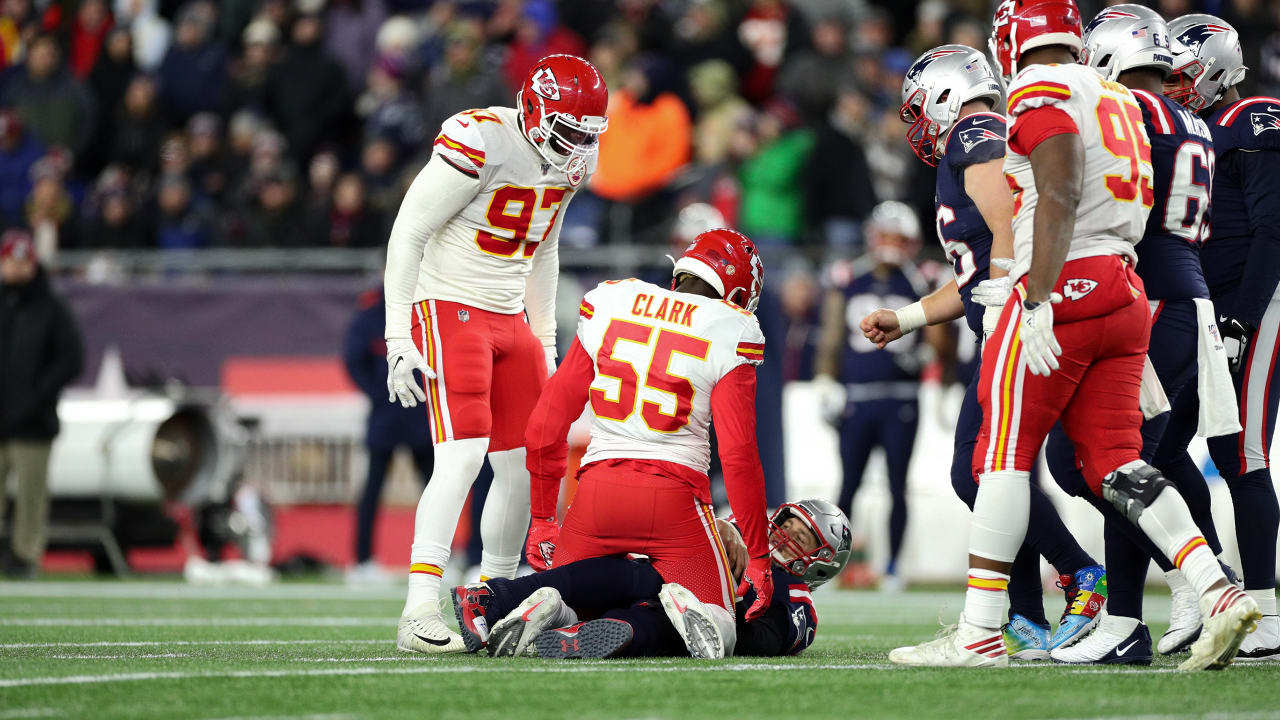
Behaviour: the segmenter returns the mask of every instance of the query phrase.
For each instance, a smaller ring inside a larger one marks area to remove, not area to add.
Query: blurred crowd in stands
[[[610,87],[610,129],[601,141],[598,173],[566,213],[564,242],[578,246],[667,240],[680,207],[703,201],[765,246],[857,249],[860,222],[878,200],[900,199],[915,207],[930,226],[933,172],[911,156],[898,118],[900,78],[916,54],[936,44],[958,42],[985,49],[990,0],[219,0],[0,0],[0,223],[29,228],[43,259],[64,248],[373,247],[383,244],[405,187],[424,162],[442,120],[460,109],[514,104],[514,92],[534,60],[555,51],[583,55],[599,66]],[[1199,9],[1220,14],[1238,27],[1251,71],[1244,93],[1280,93],[1280,4],[1269,0],[1160,0],[1153,5],[1169,17]],[[1086,17],[1100,4],[1081,0]]]

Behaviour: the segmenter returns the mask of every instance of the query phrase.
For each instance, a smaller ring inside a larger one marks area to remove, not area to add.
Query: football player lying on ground
[[[468,648],[474,652],[486,647],[492,656],[519,656],[534,650],[543,658],[590,658],[664,656],[722,657],[726,655],[778,656],[799,654],[814,641],[818,619],[809,592],[840,573],[850,558],[851,536],[848,520],[838,508],[823,499],[808,499],[779,506],[770,519],[770,554],[775,569],[772,601],[766,614],[747,622],[745,615],[756,599],[753,587],[736,604],[736,647],[720,634],[705,605],[680,584],[668,584],[649,562],[616,556],[588,558],[515,579],[497,579],[454,588],[452,592],[458,624]],[[748,564],[748,551],[733,520],[716,520],[736,580]]]

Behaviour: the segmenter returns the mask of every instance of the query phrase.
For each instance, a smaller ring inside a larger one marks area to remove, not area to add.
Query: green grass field
[[[397,653],[391,640],[401,603],[400,592],[359,592],[332,585],[288,584],[259,590],[198,588],[173,582],[83,582],[0,583],[0,720],[15,718],[451,718],[578,718],[911,717],[1051,718],[1134,717],[1280,717],[1280,665],[1234,666],[1222,673],[1181,674],[1163,658],[1150,668],[1124,669],[1018,665],[1008,670],[908,670],[889,667],[884,654],[894,646],[932,637],[939,619],[955,618],[963,594],[914,592],[896,596],[828,590],[818,594],[819,628],[816,644],[799,658],[708,662],[681,660],[559,662],[460,655],[431,659]],[[1150,597],[1146,607],[1157,637],[1167,613],[1167,598]]]

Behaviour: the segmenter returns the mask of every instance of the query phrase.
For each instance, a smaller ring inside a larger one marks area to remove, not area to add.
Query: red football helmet
[[[673,272],[672,289],[676,287],[680,274],[690,274],[704,281],[720,293],[723,299],[754,313],[758,304],[764,280],[764,269],[762,261],[752,241],[743,234],[729,228],[716,228],[699,234],[676,262]]]
[[[607,128],[608,91],[604,80],[595,66],[583,58],[571,55],[558,54],[545,57],[534,65],[516,98],[525,136],[549,164],[573,177],[584,175],[586,159],[596,151],[598,138]]]
[[[1006,85],[1019,72],[1018,61],[1026,51],[1049,45],[1063,45],[1071,48],[1078,57],[1082,47],[1082,26],[1080,13],[1074,0],[1002,0],[994,15],[992,33],[989,43],[991,53],[998,65]]]

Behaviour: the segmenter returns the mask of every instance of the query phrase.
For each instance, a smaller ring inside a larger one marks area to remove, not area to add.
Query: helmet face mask
[[[584,59],[569,55],[550,55],[536,64],[517,95],[517,103],[525,137],[549,165],[569,175],[571,183],[576,184],[585,177],[588,159],[597,151],[599,136],[607,130],[608,120],[606,113],[608,96],[605,84],[597,69]]]

